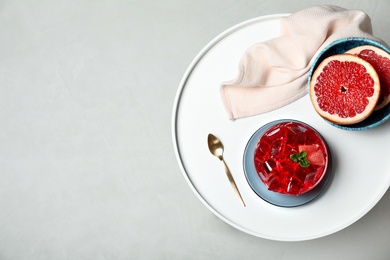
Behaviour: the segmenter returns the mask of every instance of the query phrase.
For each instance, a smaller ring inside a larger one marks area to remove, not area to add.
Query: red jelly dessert
[[[328,153],[326,145],[320,135],[308,125],[298,122],[293,121],[291,122],[285,122],[274,125],[265,131],[259,139],[254,154],[254,160],[255,168],[260,178],[269,190],[280,193],[292,195],[298,195],[309,191],[317,185],[321,180],[326,170],[328,162]]]

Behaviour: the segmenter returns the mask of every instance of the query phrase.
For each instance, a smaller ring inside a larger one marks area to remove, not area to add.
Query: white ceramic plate
[[[390,185],[390,162],[389,158],[390,128],[390,121],[376,128],[365,131],[351,132],[333,127],[318,116],[312,107],[308,95],[289,105],[269,113],[234,121],[229,121],[220,98],[220,83],[236,78],[240,58],[247,48],[253,44],[279,36],[279,20],[283,15],[271,15],[246,21],[222,33],[209,43],[195,58],[183,77],[176,96],[172,118],[172,134],[175,151],[179,165],[190,187],[207,208],[224,221],[237,229],[256,236],[269,239],[287,241],[296,241],[313,239],[334,233],[352,224],[364,215],[379,201]],[[332,152],[333,158],[334,176],[326,191],[313,202],[297,207],[289,208],[279,207],[268,203],[255,194],[247,182],[243,169],[243,154],[248,140],[263,124],[279,119],[294,119],[307,123],[320,132],[327,142]],[[225,147],[224,156],[246,203],[247,207],[243,207],[233,191],[220,163],[208,150],[207,137],[209,133],[214,133],[221,139]]]

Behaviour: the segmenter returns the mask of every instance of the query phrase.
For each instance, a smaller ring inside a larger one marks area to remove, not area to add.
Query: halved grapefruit
[[[379,77],[381,88],[381,94],[374,110],[378,110],[386,106],[390,101],[390,54],[387,52],[377,47],[369,45],[363,45],[365,46],[360,46],[347,51],[347,53],[354,54],[370,63],[374,67]]]
[[[363,59],[351,54],[337,54],[329,57],[322,61],[313,74],[310,84],[310,98],[317,113],[324,118],[331,122],[342,125],[347,125],[360,122],[367,118],[373,111],[377,103],[380,93],[380,84],[378,75],[373,66],[368,62]]]

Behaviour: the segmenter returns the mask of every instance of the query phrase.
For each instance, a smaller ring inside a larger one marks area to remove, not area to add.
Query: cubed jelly
[[[295,121],[293,122],[285,122],[274,125],[265,131],[259,139],[254,154],[254,164],[259,177],[269,190],[284,194],[295,195],[299,195],[309,191],[315,187],[321,180],[326,171],[328,160],[328,152],[324,141],[318,133],[308,125]],[[289,157],[293,154],[300,154],[303,150],[306,154],[305,156],[310,165],[302,165],[298,162]]]

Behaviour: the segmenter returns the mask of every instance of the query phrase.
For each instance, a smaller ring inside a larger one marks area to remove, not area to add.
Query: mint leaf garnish
[[[306,151],[302,150],[300,153],[296,154],[292,154],[290,155],[290,159],[295,162],[298,162],[301,167],[305,168],[310,166],[310,163],[306,157],[307,153]]]

